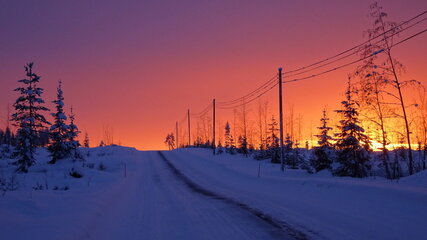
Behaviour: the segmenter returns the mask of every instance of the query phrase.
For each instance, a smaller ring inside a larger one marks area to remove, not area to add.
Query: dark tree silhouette
[[[38,137],[38,132],[46,126],[50,124],[41,113],[41,112],[50,110],[43,106],[44,101],[41,96],[44,90],[36,85],[40,82],[40,77],[32,71],[33,63],[28,63],[25,68],[27,78],[17,81],[24,85],[15,89],[20,95],[14,104],[15,112],[12,116],[12,120],[17,128],[18,126],[17,135],[17,142],[13,156],[13,157],[18,159],[14,164],[18,165],[17,172],[28,172],[28,167],[32,166],[36,161],[34,156]]]

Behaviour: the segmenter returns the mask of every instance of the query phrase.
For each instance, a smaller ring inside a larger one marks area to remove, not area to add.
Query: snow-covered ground
[[[262,211],[308,234],[311,238],[328,239],[427,239],[427,172],[422,172],[409,177],[403,178],[398,182],[391,182],[385,179],[375,178],[358,179],[333,177],[326,171],[315,174],[309,174],[301,170],[288,170],[280,172],[279,165],[270,163],[266,161],[257,161],[237,155],[231,155],[225,154],[212,156],[212,150],[198,149],[181,149],[165,153],[176,167],[195,182],[211,190],[233,198]],[[260,167],[260,177],[257,176]]]
[[[6,192],[0,199],[0,239],[291,239],[295,237],[317,239],[427,239],[427,171],[393,182],[378,178],[357,179],[332,177],[327,171],[311,175],[299,170],[287,170],[283,173],[279,171],[279,166],[265,161],[257,161],[238,155],[225,154],[213,156],[210,150],[200,149],[181,149],[163,153],[167,160],[163,159],[158,152],[141,152],[132,148],[116,147],[103,147],[83,150],[87,160],[84,168],[81,163],[64,162],[53,165],[46,164],[48,157],[45,151],[39,150],[38,164],[30,169],[30,173],[16,175],[18,190]],[[0,178],[8,180],[14,168],[6,165],[7,161],[0,159]],[[83,178],[73,178],[68,174],[71,168],[82,174]],[[271,223],[258,213],[266,214],[275,221]],[[186,181],[190,181],[202,190],[192,189]],[[278,222],[283,228],[274,227]]]
[[[87,159],[86,167],[82,167],[81,161],[74,163],[70,161],[60,162],[54,165],[47,164],[48,154],[44,149],[38,149],[38,164],[30,168],[29,174],[15,174],[18,190],[6,192],[0,199],[0,239],[80,239],[92,232],[97,231],[95,223],[104,220],[101,213],[112,208],[117,208],[121,195],[125,190],[128,179],[124,177],[124,165],[129,169],[134,169],[137,151],[131,148],[116,147],[84,149],[84,154]],[[8,180],[16,167],[7,166],[5,160],[1,160],[0,178]],[[69,173],[72,168],[83,175],[82,179],[71,177]]]

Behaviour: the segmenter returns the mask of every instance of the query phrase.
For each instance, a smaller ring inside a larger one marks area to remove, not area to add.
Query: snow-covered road
[[[115,188],[108,204],[104,205],[105,209],[99,211],[99,215],[91,220],[90,226],[80,238],[95,239],[293,239],[281,230],[247,211],[221,199],[207,196],[191,189],[175,174],[157,152],[139,152],[140,160],[136,162],[135,169],[121,187]]]

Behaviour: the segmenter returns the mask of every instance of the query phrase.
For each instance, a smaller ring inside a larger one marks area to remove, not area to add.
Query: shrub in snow
[[[83,174],[81,170],[79,169],[77,169],[73,167],[73,168],[70,169],[69,174],[71,176],[75,178],[79,178],[83,177]]]
[[[85,166],[91,169],[93,169],[95,165],[94,163],[86,163],[86,165]]]
[[[103,171],[107,170],[106,169],[106,167],[103,162],[100,162],[99,166],[98,164],[98,170]]]
[[[11,158],[12,154],[12,146],[11,146],[7,144],[1,144],[0,147],[0,159],[7,159]]]
[[[42,184],[38,183],[36,183],[36,184],[33,188],[33,190],[37,190],[35,191],[40,190],[44,190],[44,188]]]
[[[60,190],[65,191],[69,190],[69,186],[60,187],[56,186],[55,187],[54,185],[53,190]]]
[[[3,197],[7,191],[14,191],[18,189],[19,185],[15,174],[13,174],[13,175],[7,178],[1,177],[0,180],[0,189],[3,193]]]

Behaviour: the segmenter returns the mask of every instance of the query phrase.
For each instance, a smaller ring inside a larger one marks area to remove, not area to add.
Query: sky
[[[24,65],[28,62],[34,62],[34,71],[41,76],[40,86],[45,89],[44,98],[48,107],[52,109],[58,80],[62,81],[66,107],[73,106],[77,123],[81,131],[89,134],[91,145],[97,145],[103,136],[104,129],[111,129],[116,143],[145,150],[165,149],[164,141],[166,134],[174,129],[175,123],[184,117],[188,108],[193,112],[201,112],[215,97],[219,102],[237,98],[253,90],[274,75],[279,67],[294,69],[338,53],[364,41],[363,31],[372,26],[372,20],[368,17],[370,1],[312,0],[293,1],[275,0],[264,1],[256,0],[239,1],[233,0],[189,1],[130,1],[85,0],[65,1],[50,0],[14,1],[0,0],[0,112],[1,126],[5,125],[8,105],[12,105],[18,95],[12,90],[18,86],[17,80],[24,78]],[[351,66],[313,79],[284,86],[284,107],[293,106],[295,113],[303,116],[306,128],[318,122],[323,106],[335,110],[343,96],[347,75],[355,69]],[[427,85],[427,32],[395,48],[395,55],[406,67],[405,79],[416,79]],[[400,22],[427,10],[427,0],[389,0],[378,2],[389,15],[389,20]],[[233,117],[231,111],[217,111],[218,118],[225,122]],[[271,92],[264,97],[272,102],[277,101],[276,93]],[[424,21],[412,33],[427,27]],[[276,106],[272,103],[272,113],[277,115]],[[410,99],[414,94],[406,93]]]

